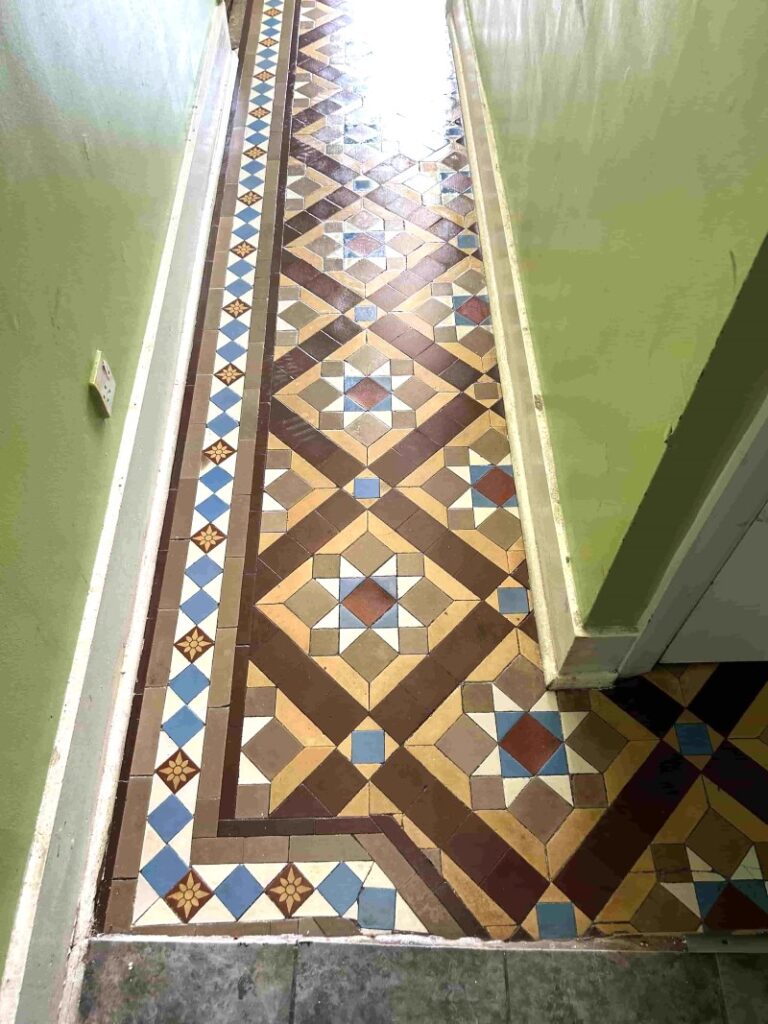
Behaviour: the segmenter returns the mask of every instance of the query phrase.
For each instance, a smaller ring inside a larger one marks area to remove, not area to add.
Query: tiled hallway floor
[[[353,0],[278,0],[253,12],[205,316],[175,474],[105,887],[107,931],[241,934],[293,930],[337,936],[365,929],[516,939],[768,928],[768,666],[688,666],[626,681],[610,693],[544,691],[469,173],[441,0],[382,4]],[[289,138],[282,136],[286,97],[293,113]]]

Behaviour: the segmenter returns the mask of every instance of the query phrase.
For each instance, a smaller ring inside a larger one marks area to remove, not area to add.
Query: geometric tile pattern
[[[336,935],[367,929],[514,939],[768,928],[768,666],[669,666],[602,692],[549,692],[544,688],[467,157],[442,17],[421,42],[429,75],[419,72],[420,103],[395,88],[359,6],[340,0],[303,0],[298,13],[295,77],[286,87],[294,5],[278,0],[251,29],[253,60],[238,173],[228,192],[232,214],[222,292],[215,289],[215,360],[189,429],[202,428],[180,546],[178,591],[163,582],[109,900],[107,926],[162,931],[191,927],[231,934],[292,928]],[[259,242],[277,221],[278,249],[272,268]],[[279,102],[292,99],[292,116],[282,156]],[[284,188],[266,188],[270,152],[284,173]],[[263,384],[252,361],[263,340]],[[257,290],[270,277],[270,302]]]

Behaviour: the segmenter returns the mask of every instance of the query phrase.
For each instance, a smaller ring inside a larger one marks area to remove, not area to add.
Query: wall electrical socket
[[[89,380],[89,385],[100,412],[105,417],[111,417],[116,385],[115,378],[109,365],[101,351],[97,351]]]

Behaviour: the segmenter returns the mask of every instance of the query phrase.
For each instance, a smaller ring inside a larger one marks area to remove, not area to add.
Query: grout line
[[[290,997],[289,1014],[288,1024],[294,1024],[295,1016],[295,1001],[297,981],[299,949],[301,938],[295,944],[293,960],[293,968]]]

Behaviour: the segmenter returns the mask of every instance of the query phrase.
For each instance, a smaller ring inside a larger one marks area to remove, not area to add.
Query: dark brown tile
[[[479,603],[459,624],[432,652],[432,658],[458,680],[464,680],[477,665],[495,649],[513,628],[505,618],[485,603]]]
[[[325,805],[332,815],[337,815],[362,788],[366,783],[366,779],[354,765],[337,751],[334,751],[308,776],[304,783],[308,791]]]
[[[360,516],[365,510],[356,499],[344,491],[340,490],[335,492],[317,508],[317,512],[333,526],[339,532]]]
[[[336,744],[346,738],[365,716],[365,710],[314,661],[306,655],[257,609],[254,614],[254,624],[258,632],[254,634],[255,643],[252,654],[254,661],[279,688]]]

